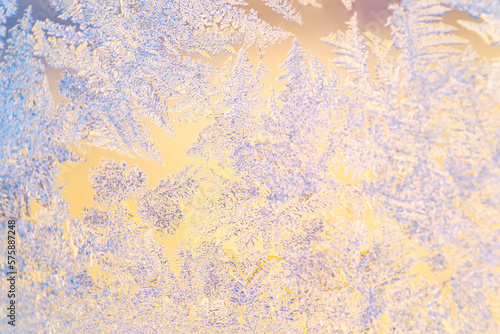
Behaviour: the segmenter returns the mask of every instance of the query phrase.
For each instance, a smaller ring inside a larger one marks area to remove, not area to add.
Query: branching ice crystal
[[[147,180],[147,176],[145,173],[135,166],[131,167],[129,171],[125,171],[127,166],[124,162],[119,163],[105,159],[101,164],[103,165],[91,169],[90,174],[89,183],[96,193],[94,200],[99,203],[105,205],[112,205],[116,204],[122,200],[132,198],[144,188]]]
[[[55,184],[58,173],[58,164],[67,161],[78,161],[78,157],[68,149],[70,138],[66,120],[53,112],[53,101],[49,89],[49,85],[41,59],[33,56],[34,43],[30,31],[32,26],[31,17],[31,9],[29,8],[16,26],[9,30],[10,37],[7,42],[0,65],[0,103],[2,110],[0,117],[0,136],[2,140],[0,155],[0,212],[3,217],[16,217],[27,212],[30,202],[33,198],[43,205],[48,205],[57,192]],[[5,13],[12,14],[14,4],[9,3]],[[44,129],[35,131],[32,129]]]
[[[347,9],[350,10],[352,9],[352,5],[354,2],[354,0],[342,0],[342,2]]]
[[[285,19],[296,22],[300,24],[302,24],[302,17],[295,7],[292,4],[292,3],[287,0],[265,0],[265,4],[270,7],[275,11],[283,15]]]
[[[3,39],[5,38],[6,34],[6,29],[5,25],[8,17],[14,15],[17,10],[17,0],[2,0],[0,3],[0,39],[1,37],[0,44],[0,50],[2,50],[3,52],[4,44]]]
[[[1,216],[18,218],[21,306],[20,331],[70,332],[221,333],[378,333],[395,332],[452,333],[498,332],[499,259],[500,173],[499,113],[500,61],[479,56],[473,44],[458,33],[459,25],[473,31],[493,47],[497,47],[498,2],[492,1],[405,0],[393,5],[388,24],[393,34],[389,41],[361,30],[354,12],[345,29],[321,39],[331,47],[333,60],[325,65],[295,39],[280,71],[284,89],[265,91],[264,50],[291,35],[264,22],[241,1],[51,1],[53,6],[70,25],[39,21],[32,25],[29,8],[7,38],[0,69],[1,136],[0,203]],[[56,183],[60,163],[79,160],[69,147],[82,148],[90,144],[128,154],[163,161],[147,130],[150,121],[172,133],[168,111],[181,112],[180,121],[210,114],[214,122],[205,128],[188,153],[233,172],[230,178],[207,166],[189,166],[149,184],[145,170],[106,158],[90,170],[89,182],[95,193],[93,204],[85,208],[82,217],[72,217]],[[66,99],[54,107],[42,60],[50,66],[65,69],[57,87]],[[300,23],[300,6],[292,7],[292,1],[264,1],[285,18]],[[455,25],[443,22],[443,15],[457,9],[484,21],[461,20]],[[4,1],[0,3],[0,24],[15,13],[16,3]],[[228,60],[219,69],[198,58],[228,53]],[[250,54],[253,46],[260,51],[260,63],[253,68]],[[34,215],[28,210],[34,199],[42,207]],[[353,1],[342,1],[350,11]],[[177,247],[169,241],[181,237]],[[318,6],[318,1],[298,1]]]
[[[78,27],[65,26],[48,21],[37,23],[34,30],[37,43],[35,47],[37,53],[43,55],[51,66],[68,69],[58,87],[69,100],[70,109],[74,110],[84,130],[83,136],[92,136],[91,144],[104,148],[117,150],[125,154],[146,155],[161,162],[162,158],[156,150],[140,117],[144,116],[173,135],[166,99],[180,99],[173,107],[172,111],[182,111],[181,120],[210,113],[209,97],[215,93],[209,81],[212,69],[207,64],[183,55],[198,54],[208,57],[224,52],[233,52],[233,45],[243,43],[255,43],[261,50],[289,36],[285,31],[272,27],[258,19],[255,12],[248,12],[239,7],[244,2],[218,1],[173,2],[169,1],[122,1],[113,3],[89,2],[85,4],[53,1],[56,10],[62,11],[62,18],[72,20]]]
[[[183,174],[179,175],[175,178],[169,177],[159,180],[159,184],[155,187],[146,191],[138,200],[138,211],[140,219],[158,230],[170,234],[174,234],[178,227],[183,217],[183,213],[179,205],[181,201],[185,201],[192,197],[197,187],[193,182],[198,171],[191,169],[186,169]]]

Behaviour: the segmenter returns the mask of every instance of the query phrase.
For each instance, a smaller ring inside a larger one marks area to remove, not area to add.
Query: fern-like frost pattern
[[[50,0],[51,7],[60,14],[58,21],[33,21],[31,8],[17,14],[17,1],[0,0],[0,104],[3,108],[0,117],[0,234],[6,236],[7,219],[16,219],[19,237],[18,332],[223,333],[497,333],[500,329],[499,219],[500,215],[500,60],[480,56],[476,42],[460,36],[460,28],[472,31],[491,48],[499,47],[499,1],[439,0],[404,0],[392,5],[387,24],[392,34],[389,40],[361,30],[355,11],[343,31],[333,32],[321,39],[332,51],[331,61],[323,62],[290,33],[265,22],[242,0],[171,1],[167,0],[73,1]],[[94,197],[81,215],[72,215],[58,179],[60,167],[84,162],[89,145],[135,158],[166,164],[174,157],[163,156],[149,133],[156,126],[175,136],[173,122],[192,122],[201,117],[212,119],[186,153],[200,162],[152,181],[146,171],[128,162],[105,158],[89,169],[88,181]],[[280,68],[279,89],[267,88],[266,50],[287,39],[292,45]],[[267,0],[263,3],[287,20],[303,25],[300,4],[321,8],[321,1]],[[47,72],[60,69],[57,89],[63,99],[56,103]],[[449,23],[451,11],[467,13],[471,18]],[[7,30],[7,19],[16,15],[19,21]],[[211,57],[227,57],[219,67]],[[352,12],[354,1],[340,1]],[[1,333],[13,330],[2,321]],[[6,255],[7,245],[0,242],[0,251]]]

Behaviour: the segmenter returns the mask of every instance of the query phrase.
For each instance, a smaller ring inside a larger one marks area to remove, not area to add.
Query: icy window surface
[[[392,0],[387,21],[390,39],[365,31],[362,26],[362,0],[262,0],[262,13],[255,11],[256,1],[220,0],[0,1],[0,248],[3,273],[7,273],[7,220],[17,221],[18,316],[15,329],[2,314],[0,332],[99,333],[497,333],[500,325],[500,1],[459,0]],[[340,31],[333,27],[320,40],[332,52],[328,61],[283,27],[307,28],[306,14],[327,9],[335,1],[351,17]],[[178,156],[165,149],[156,132],[177,137],[176,124],[194,124],[208,122],[185,153],[196,163],[159,175],[151,166],[170,166]],[[62,170],[87,166],[84,183],[92,194],[81,213],[75,215],[61,179]],[[289,47],[279,69],[265,66],[274,47]],[[92,149],[110,154],[90,165]],[[35,19],[35,8],[50,8],[47,19]],[[2,276],[2,311],[7,301],[7,281]],[[269,17],[280,17],[276,25]]]

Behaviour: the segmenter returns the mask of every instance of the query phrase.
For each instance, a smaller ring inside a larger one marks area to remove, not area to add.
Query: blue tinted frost
[[[332,60],[324,64],[294,38],[281,70],[282,89],[266,89],[265,49],[292,35],[263,21],[241,1],[52,1],[53,6],[70,25],[32,20],[30,8],[4,38],[0,68],[0,194],[1,234],[6,236],[7,218],[17,218],[19,239],[19,332],[224,333],[377,333],[394,332],[455,333],[498,332],[499,265],[500,167],[499,119],[500,61],[479,56],[470,40],[457,36],[460,25],[477,33],[493,47],[498,46],[497,25],[499,9],[498,1],[404,0],[392,6],[388,23],[393,35],[388,40],[360,30],[355,12],[344,31],[333,32],[322,39],[332,50]],[[146,171],[108,158],[90,169],[88,178],[95,200],[79,217],[72,217],[57,180],[61,163],[81,161],[87,144],[167,164],[147,131],[152,123],[173,134],[170,114],[174,110],[182,121],[209,116],[214,121],[201,132],[187,154],[219,164],[227,173],[205,166],[190,166],[149,183]],[[46,65],[64,70],[57,87],[65,99],[55,105],[46,74]],[[291,7],[292,1],[264,1],[291,21],[300,22],[300,6]],[[443,23],[443,16],[453,10],[463,11],[483,21],[462,20],[457,24]],[[17,2],[1,1],[0,25],[16,11]],[[208,58],[215,55],[228,57],[222,66],[209,65]],[[261,61],[254,67],[251,60],[252,47],[260,51]],[[29,210],[33,202],[42,206],[35,214]],[[178,246],[164,241],[180,237]],[[0,251],[5,255],[6,245],[0,242]],[[342,1],[350,10],[353,1]],[[2,322],[1,333],[10,330]],[[298,1],[318,6],[317,1]]]

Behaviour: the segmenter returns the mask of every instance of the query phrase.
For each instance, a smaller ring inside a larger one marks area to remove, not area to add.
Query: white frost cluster
[[[281,69],[282,90],[264,90],[265,69],[263,61],[253,68],[249,54],[255,46],[263,57],[267,49],[292,35],[261,20],[242,0],[171,1],[167,0],[71,1],[50,0],[68,26],[48,20],[32,23],[30,8],[9,32],[0,61],[0,196],[1,234],[6,236],[6,219],[17,218],[19,238],[19,332],[222,333],[492,333],[499,332],[500,260],[500,129],[500,61],[479,56],[469,40],[458,36],[456,26],[442,22],[442,16],[455,9],[486,20],[482,24],[458,22],[496,47],[499,1],[404,0],[390,7],[394,14],[387,20],[393,36],[389,41],[360,30],[355,12],[347,24],[347,29],[322,38],[332,49],[333,61],[324,64],[295,39]],[[234,172],[229,176],[207,166],[186,168],[149,185],[146,172],[122,162],[105,159],[90,171],[89,182],[95,193],[93,206],[85,208],[82,217],[73,218],[56,182],[61,163],[82,161],[87,144],[130,155],[164,161],[147,130],[150,122],[173,134],[169,111],[181,112],[180,121],[210,115],[214,122],[205,128],[187,153]],[[58,86],[64,100],[55,106],[43,65],[65,69]],[[290,20],[300,23],[300,12],[288,1],[264,1]],[[17,9],[15,1],[0,3],[0,24]],[[198,59],[226,53],[229,59],[220,68]],[[169,237],[183,235],[172,260]],[[34,201],[43,207],[34,214],[28,210]],[[3,321],[0,332],[12,330]],[[5,254],[7,245],[0,243],[0,253]],[[299,1],[317,6],[318,1]],[[350,9],[353,1],[342,1]]]

